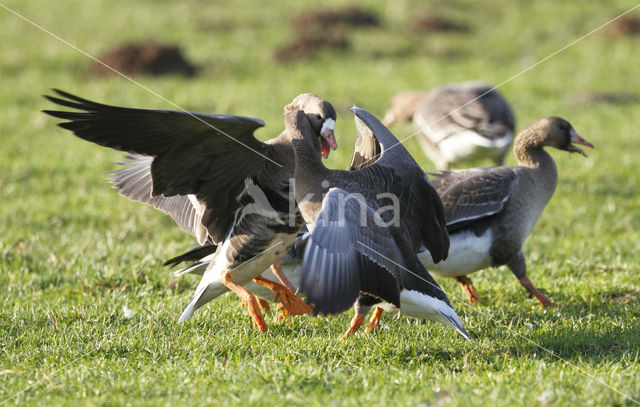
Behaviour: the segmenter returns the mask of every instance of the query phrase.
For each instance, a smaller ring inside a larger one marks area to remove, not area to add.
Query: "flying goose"
[[[413,91],[400,93],[393,98],[388,112],[385,117],[385,125],[412,119],[418,135],[418,139],[425,153],[439,170],[447,170],[451,164],[488,159],[492,160],[497,165],[502,165],[512,142],[515,126],[515,119],[512,110],[506,100],[488,84],[476,81],[439,87],[427,92],[417,92]]]
[[[308,120],[302,111],[291,110],[285,117],[285,129],[291,134],[295,155],[295,172],[294,189],[296,200],[310,232],[303,257],[300,287],[317,314],[333,314],[343,312],[355,303],[356,315],[343,338],[359,328],[372,305],[378,305],[391,309],[402,309],[403,298],[420,305],[411,311],[417,316],[438,321],[452,327],[468,339],[467,334],[445,294],[417,259],[416,252],[421,244],[427,248],[436,262],[446,258],[449,245],[442,205],[427,177],[410,155],[391,133],[374,116],[362,109],[354,107],[358,137],[353,165],[363,168],[345,171],[327,169],[313,152],[313,133]],[[375,312],[371,325],[378,323],[380,310]]]
[[[507,265],[525,289],[539,300],[543,308],[554,304],[535,287],[526,275],[525,257],[522,247],[556,188],[558,175],[555,161],[543,148],[550,147],[587,156],[585,152],[571,143],[592,147],[594,146],[579,136],[570,123],[560,117],[547,117],[536,121],[524,128],[515,139],[514,152],[519,166],[495,167],[448,171],[435,174],[432,183],[438,192],[444,205],[451,244],[448,259],[439,262],[426,249],[418,255],[423,264],[437,275],[453,277],[458,280],[471,303],[480,298],[467,275],[492,266]]]
[[[115,172],[113,180],[120,193],[130,198],[153,206],[169,214],[179,225],[192,234],[210,251],[211,259],[193,298],[180,317],[180,322],[187,319],[214,296],[209,286],[210,279],[221,279],[225,286],[236,293],[247,306],[256,326],[263,331],[268,329],[254,296],[240,285],[253,279],[269,288],[290,307],[288,311],[294,314],[308,313],[312,309],[284,286],[260,278],[260,273],[288,251],[303,223],[302,215],[290,209],[290,181],[294,174],[294,156],[289,133],[285,132],[265,142],[258,141],[252,133],[265,123],[259,119],[239,116],[192,113],[180,111],[125,108],[96,103],[56,89],[58,96],[45,96],[53,103],[80,111],[43,111],[48,114],[69,121],[58,124],[79,137],[100,145],[129,153],[124,169]],[[315,95],[308,93],[297,96],[290,105],[305,112],[312,129],[313,150],[318,159],[337,147],[334,135],[336,113],[331,104]]]

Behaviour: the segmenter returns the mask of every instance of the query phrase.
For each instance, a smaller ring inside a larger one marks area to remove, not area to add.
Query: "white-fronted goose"
[[[417,277],[415,279],[407,278],[400,293],[400,314],[411,317],[432,319],[433,307],[428,305],[432,295],[433,285]],[[288,281],[292,284],[294,293],[300,287],[302,276],[302,261],[310,233],[306,232],[299,235],[289,252],[280,260],[282,265],[281,271]],[[377,330],[384,307],[392,311],[392,307],[381,304],[380,299],[363,294],[356,305],[356,313],[349,329],[342,337],[345,338],[358,329],[364,321],[365,317],[371,306],[377,305],[376,309],[366,327],[367,331]],[[202,274],[211,258],[206,256],[206,250],[202,250],[202,246],[191,251],[192,258],[183,258],[179,260],[174,260],[174,264],[181,262],[195,261],[183,269],[198,274]],[[261,306],[265,309],[269,308],[268,301],[274,301],[273,293],[264,287],[250,280],[244,287],[253,293],[261,302]],[[273,274],[273,269],[269,268],[261,276],[275,282],[280,278]],[[222,283],[218,281],[217,285],[222,293],[228,291]],[[192,256],[200,250],[200,256]]]
[[[483,159],[490,159],[497,165],[502,165],[514,135],[515,119],[511,108],[503,96],[486,83],[474,81],[458,84],[454,84],[436,88],[427,93],[413,92],[403,92],[392,99],[390,109],[386,116],[385,124],[389,124],[413,119],[414,126],[419,133],[417,137],[425,153],[439,170],[447,170],[452,163],[471,162]]]
[[[124,164],[130,166],[115,173],[114,182],[122,194],[160,209],[172,216],[178,224],[197,237],[200,244],[210,245],[212,258],[191,302],[180,317],[183,322],[213,297],[209,285],[210,279],[219,279],[246,304],[256,326],[262,330],[268,330],[254,296],[240,285],[252,279],[267,286],[293,308],[287,310],[293,314],[309,312],[310,308],[285,287],[260,278],[260,273],[288,251],[303,223],[302,217],[296,212],[290,212],[289,185],[294,173],[294,155],[288,131],[266,142],[259,142],[252,133],[265,123],[259,119],[239,116],[190,113],[179,111],[125,108],[95,103],[61,91],[55,91],[63,98],[47,96],[50,101],[79,111],[44,111],[52,116],[68,120],[59,125],[85,140],[131,154]],[[312,94],[301,94],[290,104],[307,113],[313,134],[313,148],[318,158],[337,147],[333,132],[337,115],[330,103]]]
[[[446,258],[449,244],[442,205],[424,173],[394,136],[373,116],[364,110],[354,107],[358,137],[354,159],[355,166],[361,166],[372,154],[377,159],[364,168],[348,171],[327,169],[313,152],[311,126],[303,112],[292,109],[285,117],[285,127],[291,134],[296,159],[294,187],[296,200],[311,234],[306,245],[302,266],[301,290],[319,314],[331,314],[343,312],[355,303],[356,315],[344,337],[358,329],[372,305],[381,305],[397,309],[402,307],[402,297],[415,297],[419,306],[415,311],[415,316],[436,320],[454,328],[464,336],[468,336],[445,294],[417,259],[416,252],[422,243],[436,261]],[[379,317],[380,310],[374,316],[372,324],[376,324]]]
[[[526,265],[522,245],[531,232],[546,205],[552,196],[557,184],[557,169],[554,160],[543,148],[548,147],[587,155],[572,143],[593,147],[590,143],[580,137],[567,120],[556,117],[546,117],[531,124],[522,130],[515,139],[514,152],[519,166],[484,168],[452,171],[436,174],[432,181],[444,204],[451,244],[448,258],[436,264],[427,250],[418,255],[424,265],[438,275],[454,277],[460,282],[471,303],[480,298],[467,275],[492,266],[507,265],[523,286],[545,306],[554,304],[534,286],[526,275]]]
[[[261,277],[275,282],[282,281],[294,292],[298,291],[302,274],[301,269],[302,259],[309,233],[304,225],[289,251],[278,261],[280,268],[270,267],[262,273]],[[195,248],[181,255],[175,257],[165,262],[165,266],[175,267],[183,263],[187,263],[187,265],[175,271],[173,275],[180,276],[187,274],[202,275],[213,259],[215,250],[209,244]],[[288,313],[285,301],[274,297],[273,292],[264,286],[250,280],[242,286],[256,296],[258,301],[263,309],[269,309],[268,301],[279,301],[283,311]],[[229,291],[219,278],[210,282],[210,290],[219,296]]]

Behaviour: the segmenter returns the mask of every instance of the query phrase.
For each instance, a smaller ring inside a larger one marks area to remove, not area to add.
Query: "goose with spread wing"
[[[446,259],[449,245],[442,204],[425,174],[396,138],[374,116],[362,109],[353,107],[358,135],[354,164],[363,168],[345,171],[327,169],[313,153],[313,133],[311,125],[302,111],[293,110],[285,115],[285,130],[290,132],[295,154],[295,173],[294,188],[296,200],[310,232],[303,258],[300,288],[318,314],[333,314],[342,312],[355,304],[356,314],[344,337],[357,330],[372,306],[377,305],[391,309],[402,309],[404,299],[410,298],[415,307],[405,313],[438,321],[454,328],[464,336],[468,336],[444,292],[418,260],[416,253],[420,245],[424,245],[436,261]],[[375,162],[360,153],[365,148],[368,154],[375,154]]]
[[[282,132],[279,136],[264,142],[257,140],[252,133],[265,124],[262,120],[248,117],[120,107],[97,103],[57,90],[57,96],[46,96],[49,101],[76,111],[44,110],[49,115],[66,120],[58,125],[85,140],[128,153],[127,167],[115,172],[113,180],[120,193],[130,198],[153,206],[169,214],[178,224],[197,238],[199,243],[206,246],[212,257],[193,298],[180,317],[180,322],[188,319],[195,311],[216,296],[209,285],[210,280],[221,279],[227,288],[235,292],[247,307],[256,326],[261,330],[268,329],[254,296],[241,286],[252,279],[272,290],[290,306],[289,312],[296,314],[307,313],[312,310],[285,286],[261,279],[260,274],[289,250],[303,222],[299,212],[289,210],[296,205],[289,199],[290,181],[294,174],[294,155],[289,132]],[[318,159],[337,147],[334,135],[336,112],[330,103],[312,94],[300,94],[289,104],[305,113],[312,129],[312,147]]]
[[[438,262],[426,249],[419,254],[422,263],[437,275],[453,277],[458,280],[471,303],[480,298],[467,274],[493,266],[507,265],[525,289],[538,300],[543,307],[554,305],[552,301],[534,286],[526,274],[526,265],[523,244],[532,231],[542,212],[554,193],[558,178],[557,167],[552,157],[545,150],[545,146],[587,156],[576,144],[593,148],[592,144],[580,137],[569,122],[559,117],[547,117],[536,121],[523,129],[514,140],[514,152],[519,165],[448,171],[433,175],[432,182],[443,201],[451,243],[448,259]]]

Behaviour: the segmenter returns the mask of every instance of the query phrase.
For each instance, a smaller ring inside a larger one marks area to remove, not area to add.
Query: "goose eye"
[[[320,114],[316,114],[316,118],[319,120],[323,119],[322,118]]]

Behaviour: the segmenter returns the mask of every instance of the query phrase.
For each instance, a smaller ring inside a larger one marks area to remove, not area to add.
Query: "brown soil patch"
[[[348,28],[359,27],[378,27],[381,23],[376,15],[354,5],[338,9],[326,10],[315,12],[304,12],[293,19],[292,23],[294,31],[293,40],[279,48],[275,53],[275,58],[282,62],[311,57],[318,51],[324,49],[345,50],[351,45],[347,35]]]
[[[608,25],[606,29],[606,35],[613,37],[635,35],[640,35],[640,17],[634,16],[626,16],[622,17]]]
[[[322,49],[336,49],[343,50],[349,48],[349,43],[345,36],[339,35],[334,35],[328,36],[315,34],[313,35],[303,36],[277,50],[275,56],[280,61],[288,61],[312,56],[316,52]]]
[[[609,295],[609,296],[611,300],[619,304],[628,304],[635,301],[637,298],[636,294],[630,293],[613,293]]]
[[[470,29],[468,25],[445,18],[433,15],[427,15],[413,22],[411,29],[412,34],[423,34],[433,32],[468,32]]]
[[[636,94],[629,92],[587,92],[571,95],[567,101],[569,105],[577,105],[597,103],[614,104],[620,105],[638,103],[640,99]]]
[[[361,27],[365,26],[376,27],[380,26],[380,21],[376,15],[357,6],[353,5],[342,9],[334,10],[320,11],[312,13],[304,13],[295,18],[293,22],[294,27],[298,32],[319,31],[328,30],[338,26],[347,27]]]
[[[197,70],[196,66],[186,60],[178,46],[170,46],[158,43],[154,41],[150,41],[142,43],[134,43],[126,44],[108,52],[100,58],[101,62],[124,74],[132,76],[141,75],[152,75],[181,74],[187,76],[193,76]],[[90,74],[103,75],[116,74],[112,70],[96,61],[89,69]]]

